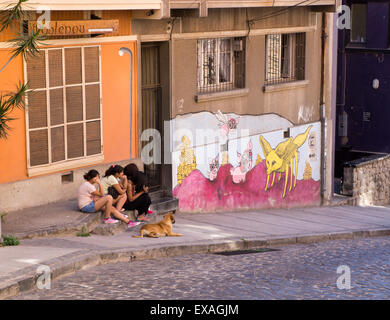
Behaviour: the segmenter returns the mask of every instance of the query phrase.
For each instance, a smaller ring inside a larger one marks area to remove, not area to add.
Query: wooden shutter
[[[83,129],[83,125],[84,124],[80,123],[79,124],[75,124],[67,125],[67,142],[68,158],[75,158],[84,156],[84,144]]]
[[[86,47],[87,48],[84,48],[85,74],[85,81],[86,83],[91,82],[99,82],[100,79],[99,74],[99,47]]]
[[[87,47],[44,49],[35,57],[26,57],[26,76],[31,88],[36,90],[28,93],[26,110],[28,117],[29,167],[37,166],[84,157],[101,153],[101,129],[100,51],[98,46]]]
[[[100,132],[101,134],[100,125],[100,121],[95,121],[91,122],[86,123],[86,131],[87,151],[87,155],[90,155],[97,154],[101,153],[101,141]]]
[[[59,50],[49,50],[48,52],[49,68],[49,86],[52,87],[62,86],[63,84],[63,75],[62,54],[62,49],[57,49]]]
[[[27,78],[29,86],[29,89],[38,89],[46,87],[46,76],[45,57],[45,53],[46,52],[42,51],[34,56],[28,54],[26,58],[27,68]]]
[[[65,150],[64,131],[64,127],[62,126],[60,127],[56,127],[51,129],[51,150],[52,162],[56,162],[58,161],[65,160]]]
[[[82,82],[81,52],[81,48],[66,48],[65,51],[65,69],[66,83],[67,85],[72,84],[77,84]]]
[[[83,121],[83,105],[82,90],[82,86],[77,86],[75,87],[67,87],[66,90],[66,104],[67,118],[67,122]]]
[[[96,85],[91,85],[85,86],[86,104],[86,118],[87,120],[100,118],[100,85],[98,84],[94,84]]]
[[[47,110],[46,91],[34,91],[36,92],[31,92],[27,94],[28,100],[28,105],[27,109],[28,111],[29,125],[29,129],[39,128],[43,127],[47,127]]]
[[[60,88],[58,89],[54,89],[50,90],[50,125],[56,125],[63,124],[64,122],[64,118],[63,97],[63,90],[64,89]]]
[[[46,164],[49,162],[48,155],[48,132],[47,128],[42,130],[30,131],[29,135],[30,155],[30,162],[31,166]]]

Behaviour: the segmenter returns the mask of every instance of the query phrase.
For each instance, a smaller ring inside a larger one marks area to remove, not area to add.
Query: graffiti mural
[[[296,185],[298,166],[298,148],[301,147],[306,140],[309,132],[312,127],[313,126],[309,126],[304,133],[299,135],[294,139],[290,137],[287,141],[281,142],[274,150],[270,145],[261,135],[260,138],[260,143],[264,153],[266,160],[266,164],[267,180],[265,188],[266,192],[269,184],[269,177],[273,174],[273,178],[271,188],[274,184],[274,183],[276,173],[279,173],[279,181],[281,173],[285,173],[285,183],[284,187],[283,198],[285,197],[286,193],[286,189],[288,181],[289,175],[289,169],[291,173],[290,182],[290,186],[289,191],[293,190],[292,189],[292,184],[294,174],[294,189]],[[293,165],[295,160],[295,173],[293,174],[294,169]]]
[[[174,129],[186,129],[186,134],[177,139],[178,143],[173,142],[173,182],[174,186],[173,195],[179,199],[180,210],[194,212],[245,209],[257,209],[274,207],[285,208],[299,206],[319,205],[320,199],[320,145],[316,142],[320,140],[320,122],[296,126],[278,115],[247,116],[230,114],[226,116],[219,111],[215,114],[204,112],[174,119],[172,125]],[[196,130],[208,130],[205,139],[196,139],[200,136]],[[271,118],[274,124],[268,123]]]

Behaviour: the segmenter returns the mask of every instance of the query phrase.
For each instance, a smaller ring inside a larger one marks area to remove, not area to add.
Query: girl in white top
[[[140,224],[130,220],[120,213],[116,208],[112,206],[113,201],[112,196],[108,195],[104,195],[103,191],[103,187],[100,181],[98,171],[94,170],[90,170],[89,172],[84,175],[85,182],[79,187],[78,192],[78,203],[79,207],[82,212],[90,213],[99,211],[104,209],[105,213],[104,223],[115,223],[119,221],[111,218],[111,214],[116,218],[126,223],[128,227],[131,227]],[[95,184],[98,184],[99,190],[96,189]]]
[[[117,195],[115,198],[113,195],[113,203],[118,211],[125,211],[122,208],[127,199],[126,188],[123,188],[122,180],[123,182],[123,167],[119,165],[112,165],[106,170],[105,175],[101,181],[105,195],[109,194],[108,190],[111,187],[115,189]]]

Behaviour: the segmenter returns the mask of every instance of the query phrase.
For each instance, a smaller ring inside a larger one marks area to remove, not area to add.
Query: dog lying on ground
[[[163,216],[163,219],[159,222],[155,224],[147,224],[141,227],[139,236],[133,236],[133,238],[141,238],[145,236],[156,238],[164,236],[182,236],[182,234],[172,232],[172,226],[175,222],[174,216],[173,213],[168,213]]]

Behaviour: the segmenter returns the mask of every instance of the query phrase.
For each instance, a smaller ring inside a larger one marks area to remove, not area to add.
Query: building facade
[[[27,80],[34,91],[27,96],[27,110],[18,110],[9,139],[0,141],[0,202],[3,210],[13,210],[67,198],[74,198],[84,170],[94,167],[102,173],[109,164],[135,162],[147,172],[152,188],[166,190],[179,199],[180,209],[184,211],[211,211],[318,205],[332,198],[334,109],[333,83],[334,77],[335,1],[321,0],[314,3],[297,1],[274,1],[274,8],[264,1],[166,1],[79,1],[75,3],[46,0],[51,9],[52,26],[38,56],[24,60],[20,56],[10,64],[1,80],[1,90],[11,90],[18,80]],[[0,62],[6,61],[10,50],[4,43],[13,33],[4,33],[0,53]],[[161,163],[148,163],[150,145],[155,161],[161,154]],[[29,26],[33,28],[38,16],[32,11]],[[79,34],[92,28],[94,34]],[[74,33],[62,35],[67,29]]]
[[[350,29],[343,29],[339,31],[339,36],[337,89],[337,122],[338,132],[336,140],[336,148],[338,152],[349,151],[360,153],[390,153],[389,141],[390,133],[387,122],[390,115],[387,107],[390,103],[390,80],[389,76],[390,64],[390,47],[389,1],[348,1],[344,3],[350,8],[351,22]]]
[[[169,19],[154,18],[150,11],[139,15],[132,20],[132,31],[138,35],[141,53],[140,91],[143,119],[152,127],[164,131],[161,138],[164,146],[162,153],[168,160],[160,167],[155,166],[152,170],[160,171],[159,181],[170,189],[179,200],[180,210],[193,212],[318,205],[331,200],[333,193],[333,140],[335,100],[332,89],[335,78],[335,16],[325,11],[335,11],[335,2],[317,2],[313,6],[292,1],[287,4],[275,1],[275,7],[271,8],[261,1],[227,3],[223,1],[205,1],[188,5],[178,1],[169,1]],[[144,81],[149,72],[154,75],[152,82]],[[154,114],[150,105],[159,105]]]

